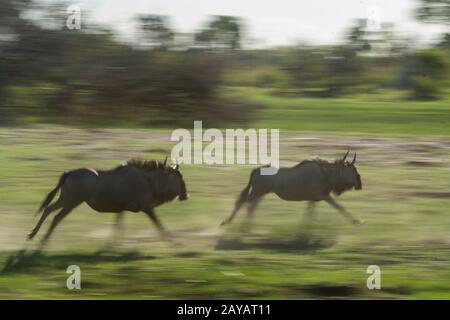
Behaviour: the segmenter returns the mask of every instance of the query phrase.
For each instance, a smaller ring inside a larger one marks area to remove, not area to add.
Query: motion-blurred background
[[[222,1],[85,1],[71,2],[55,1],[4,0],[0,1],[0,228],[0,263],[9,265],[0,276],[0,298],[280,298],[450,298],[450,225],[449,209],[450,153],[450,2],[446,0],[358,1]],[[228,215],[239,192],[246,185],[251,166],[218,166],[186,165],[182,168],[191,200],[162,207],[156,212],[183,244],[174,246],[161,240],[146,217],[129,213],[125,219],[126,229],[111,251],[103,248],[111,239],[113,215],[95,213],[83,204],[60,225],[44,254],[17,254],[25,245],[25,236],[35,223],[33,213],[46,193],[53,187],[62,171],[79,167],[111,168],[131,157],[162,159],[171,152],[170,130],[181,127],[192,129],[194,120],[202,120],[205,128],[280,128],[280,156],[283,167],[317,156],[330,160],[341,156],[349,147],[358,153],[357,165],[363,181],[364,190],[343,195],[338,201],[367,225],[360,227],[349,226],[334,210],[321,203],[312,229],[302,224],[304,203],[287,203],[269,195],[257,211],[253,229],[242,234],[238,216],[236,226],[218,228],[219,223]],[[77,263],[83,271],[82,291],[73,292],[65,288],[65,267]],[[366,267],[378,264],[382,271],[382,290],[366,289]]]

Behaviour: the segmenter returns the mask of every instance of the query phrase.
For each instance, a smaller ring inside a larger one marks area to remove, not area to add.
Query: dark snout
[[[188,199],[189,197],[189,195],[187,194],[181,194],[180,196],[179,194],[179,198],[178,196],[179,201],[184,201]]]

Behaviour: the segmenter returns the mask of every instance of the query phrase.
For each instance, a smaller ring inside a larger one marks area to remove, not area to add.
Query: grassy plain
[[[176,239],[172,242],[162,240],[144,214],[128,213],[125,218],[125,230],[113,244],[113,214],[95,212],[85,205],[80,206],[62,222],[44,252],[34,252],[35,246],[51,219],[43,227],[35,240],[27,243],[24,238],[37,221],[34,212],[45,195],[55,184],[62,171],[78,167],[111,168],[131,157],[163,159],[171,151],[170,130],[143,128],[79,128],[46,124],[21,125],[0,128],[0,265],[0,298],[170,299],[175,298],[258,298],[281,299],[316,298],[450,298],[450,214],[450,162],[450,117],[449,100],[414,102],[406,100],[401,93],[390,92],[333,99],[273,96],[266,89],[234,88],[226,92],[265,105],[254,127],[281,128],[280,165],[290,166],[304,159],[318,156],[331,160],[340,155],[350,146],[358,152],[358,168],[363,178],[363,190],[347,192],[337,200],[357,217],[366,220],[363,226],[350,225],[333,209],[323,202],[318,205],[315,219],[311,223],[305,220],[306,203],[286,202],[269,195],[261,204],[251,228],[243,230],[244,210],[238,215],[233,225],[223,228],[218,225],[229,213],[238,194],[247,182],[251,166],[245,165],[222,166],[184,165],[182,169],[191,198],[186,202],[175,201],[157,209],[157,213]],[[66,267],[79,264],[82,272],[82,290],[69,291],[66,287]],[[381,268],[382,290],[368,290],[366,285],[368,265],[377,265]]]

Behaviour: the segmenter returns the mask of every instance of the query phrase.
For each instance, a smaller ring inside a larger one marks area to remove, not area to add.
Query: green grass
[[[65,170],[81,167],[110,168],[133,156],[162,159],[174,145],[167,130],[130,129],[105,129],[93,130],[54,126],[0,128],[0,267],[6,266],[8,260],[16,257],[0,275],[0,298],[166,299],[173,298],[258,298],[281,299],[316,298],[450,298],[450,239],[448,233],[450,223],[448,191],[450,175],[448,139],[435,137],[422,137],[421,130],[444,136],[447,129],[432,124],[434,117],[429,115],[421,121],[413,109],[419,110],[419,103],[398,107],[410,116],[415,130],[407,131],[417,134],[401,138],[373,135],[378,132],[390,135],[407,133],[372,117],[362,117],[362,113],[348,112],[339,122],[331,116],[345,105],[357,111],[357,98],[323,100],[300,98],[291,99],[270,97],[265,91],[245,89],[249,99],[265,101],[268,107],[258,125],[272,127],[278,122],[282,124],[280,157],[284,166],[318,155],[331,160],[350,145],[358,151],[358,167],[363,179],[363,191],[345,193],[338,201],[356,216],[367,221],[363,226],[351,226],[334,210],[324,203],[318,204],[316,218],[309,228],[303,213],[307,204],[298,202],[285,202],[270,195],[261,203],[252,226],[243,233],[244,210],[238,215],[234,224],[226,228],[218,228],[219,223],[228,215],[237,195],[246,183],[251,166],[216,166],[184,165],[182,169],[191,198],[185,202],[175,201],[156,210],[165,226],[176,236],[174,243],[162,240],[146,217],[138,213],[128,213],[125,218],[125,230],[114,248],[105,248],[111,243],[114,215],[94,212],[85,205],[80,206],[61,223],[44,252],[32,255],[36,245],[49,223],[49,219],[33,242],[27,244],[24,238],[36,222],[34,212],[45,195],[56,183],[59,175]],[[71,291],[66,288],[66,268],[73,264],[80,265],[82,274],[82,291]],[[382,276],[382,290],[367,290],[366,285],[368,265],[380,265]],[[382,99],[373,106],[365,106],[361,96],[359,105],[368,113],[388,118],[379,108],[384,105]],[[366,132],[365,136],[358,134],[323,134],[299,132],[293,130],[332,131],[343,133]],[[432,102],[442,120],[447,119],[443,102]],[[298,117],[290,119],[282,110],[289,110]],[[348,123],[344,119],[360,119]],[[330,117],[320,116],[330,111]],[[389,110],[387,102],[383,110]]]
[[[264,108],[259,116],[259,120],[255,125],[260,127],[277,128],[284,130],[363,134],[402,135],[441,135],[446,136],[450,134],[450,94],[443,99],[432,101],[416,101],[407,99],[409,92],[393,91],[387,90],[376,93],[358,94],[334,98],[294,97],[288,97],[280,96],[275,89],[264,89],[235,87],[226,89],[226,94],[260,104]]]

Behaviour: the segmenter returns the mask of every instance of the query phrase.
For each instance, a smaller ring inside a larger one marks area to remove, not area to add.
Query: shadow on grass
[[[297,292],[305,293],[309,296],[313,298],[324,299],[347,299],[351,297],[355,297],[361,295],[361,288],[357,286],[348,284],[340,284],[320,283],[315,284],[307,285],[291,285],[283,287],[292,291],[295,296]]]
[[[242,250],[261,249],[265,249],[283,252],[293,252],[297,251],[301,252],[314,251],[331,247],[336,244],[336,240],[313,237],[309,235],[304,235],[291,239],[271,239],[247,240],[243,237],[225,238],[220,238],[215,248],[217,250]]]
[[[8,258],[1,272],[3,274],[18,272],[33,272],[35,268],[44,267],[65,268],[69,265],[73,264],[92,263],[92,264],[106,262],[125,262],[143,260],[155,259],[155,256],[143,255],[136,251],[120,252],[116,252],[104,249],[98,251],[91,254],[85,254],[81,253],[46,255],[41,251],[38,250],[30,252],[28,252],[24,249],[11,254]]]
[[[218,241],[215,248],[217,250],[240,250],[265,249],[282,252],[293,252],[297,251],[301,252],[314,251],[333,247],[337,242],[337,235],[333,232],[325,237],[319,235],[313,220],[306,218],[301,224],[294,235],[290,235],[286,234],[284,237],[268,238],[256,238],[251,236],[253,225],[252,223],[242,223],[234,232],[233,236],[230,235],[221,237]]]

